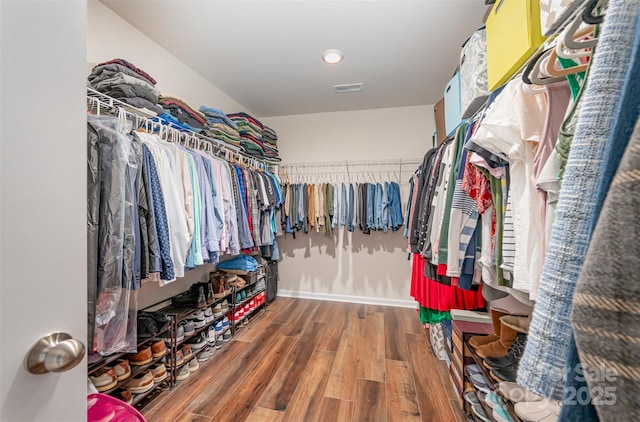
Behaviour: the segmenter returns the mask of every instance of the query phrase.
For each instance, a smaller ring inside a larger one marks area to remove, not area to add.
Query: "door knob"
[[[25,359],[25,367],[30,373],[37,374],[42,374],[50,372],[63,372],[71,369],[81,362],[85,353],[85,345],[80,341],[72,338],[69,334],[62,332],[56,332],[40,338],[30,349]]]

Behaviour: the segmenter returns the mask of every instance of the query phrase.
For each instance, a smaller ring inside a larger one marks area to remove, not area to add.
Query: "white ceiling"
[[[486,7],[483,0],[399,0],[387,1],[365,0],[354,1],[306,0],[273,1],[217,0],[100,0],[107,6],[234,99],[261,117],[310,113],[434,104],[442,97],[443,89],[458,64],[461,45],[475,29],[481,26]],[[344,60],[336,65],[325,64],[320,58],[321,53],[330,47],[344,51]],[[364,82],[363,93],[333,93],[332,85]]]

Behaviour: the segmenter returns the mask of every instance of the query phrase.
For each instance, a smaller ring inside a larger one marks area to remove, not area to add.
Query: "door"
[[[63,331],[86,344],[86,91],[86,0],[67,1],[0,0],[0,421],[86,421],[86,359],[68,372],[33,375],[26,371],[24,361],[26,353],[39,338],[52,332]]]

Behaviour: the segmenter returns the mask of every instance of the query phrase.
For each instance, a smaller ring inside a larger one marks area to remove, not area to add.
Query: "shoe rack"
[[[133,394],[132,400],[131,404],[139,410],[143,408],[163,391],[169,388],[173,385],[173,380],[168,376],[165,380],[155,384],[149,391],[139,394]],[[171,353],[171,349],[167,347],[167,351],[163,356],[153,357],[149,363],[138,366],[130,365],[131,373],[126,379],[119,380],[115,386],[105,391],[101,391],[102,394],[109,394],[113,393],[122,387],[125,387],[127,383],[137,375],[148,369],[155,364],[160,362],[163,358]],[[96,362],[88,364],[88,376],[92,375],[102,368],[111,366],[119,359],[126,358],[127,352],[122,352],[106,356]],[[172,321],[165,329],[159,332],[151,338],[145,339],[137,343],[137,351],[141,350],[151,346],[156,341],[163,340],[168,337],[174,338],[174,325]]]
[[[237,331],[248,324],[250,319],[257,315],[259,311],[267,307],[266,292],[266,267],[260,265],[257,271],[246,276],[243,276],[247,282],[245,286],[241,287],[232,286],[232,299],[231,314],[233,317],[240,308],[244,309],[245,305],[251,302],[251,300],[257,300],[263,296],[260,304],[255,306],[254,309],[245,314],[241,321],[236,321],[234,317],[231,324],[232,330],[232,334],[234,337]],[[265,288],[260,290],[256,288],[261,280],[264,284]]]
[[[474,362],[481,370],[483,375],[490,387],[500,398],[514,422],[521,422],[521,419],[516,414],[514,410],[514,406],[512,402],[504,397],[500,391],[497,384],[498,384],[491,375],[489,369],[483,364],[483,358],[478,355],[473,348],[469,346],[468,342],[465,341],[465,347],[469,350]],[[495,418],[492,416],[493,410],[484,402],[484,396],[485,394],[476,389],[472,386],[486,414],[490,421],[495,422]],[[471,412],[472,415],[477,422],[485,422],[478,418]]]

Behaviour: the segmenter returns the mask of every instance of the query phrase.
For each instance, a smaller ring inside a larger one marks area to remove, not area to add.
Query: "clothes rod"
[[[330,161],[308,162],[284,162],[280,163],[280,167],[284,168],[297,167],[302,168],[327,167],[350,166],[384,165],[393,165],[416,164],[422,163],[422,158],[398,158],[396,159],[381,159],[363,160],[341,161]]]
[[[157,127],[163,131],[166,131],[176,138],[183,136],[187,136],[209,144],[217,151],[224,152],[227,157],[236,159],[246,164],[253,165],[257,167],[265,167],[276,173],[280,163],[267,160],[244,153],[240,148],[234,145],[230,145],[222,141],[207,137],[197,132],[180,130],[157,119],[157,121],[151,120],[158,117],[158,116],[127,104],[87,86],[87,103],[92,110],[95,107],[99,114],[102,107],[110,110],[124,113],[130,120],[135,121],[138,128],[142,125],[153,128]]]

